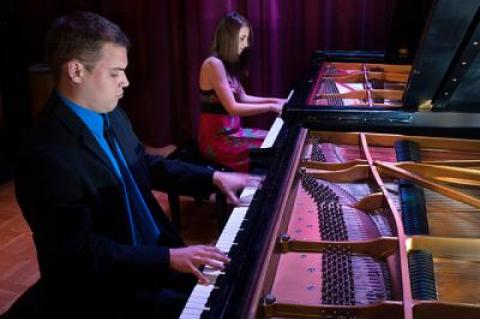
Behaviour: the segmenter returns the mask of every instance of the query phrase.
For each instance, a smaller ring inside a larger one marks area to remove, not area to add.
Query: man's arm
[[[183,195],[207,197],[214,191],[213,178],[214,171],[210,168],[183,162],[176,160],[168,160],[159,156],[144,154],[143,157],[148,168],[151,183],[153,188],[162,191],[175,191]]]
[[[194,196],[198,195],[206,197],[213,191],[213,185],[226,195],[230,202],[234,204],[238,204],[238,199],[236,192],[248,186],[253,186],[258,187],[262,180],[260,177],[242,173],[238,173],[214,171],[204,167],[173,160],[167,160],[160,158],[156,158],[154,165],[150,166],[153,187],[162,190],[175,190],[182,194]]]
[[[216,172],[207,167],[196,165],[175,160],[169,160],[157,155],[147,154],[143,145],[136,136],[127,117],[121,109],[115,113],[122,122],[121,126],[124,130],[128,130],[130,134],[125,134],[130,140],[129,145],[136,150],[136,157],[145,164],[148,171],[150,185],[155,189],[163,191],[175,191],[183,195],[194,196],[199,196],[206,198],[214,191],[215,187],[224,192],[232,203],[237,203],[238,199],[235,195],[236,191],[240,190],[249,185],[257,185],[261,179],[256,177],[245,174]]]
[[[50,273],[58,271],[60,273],[67,271],[64,267],[70,267],[86,273],[95,273],[99,279],[139,287],[153,287],[161,283],[168,272],[170,261],[168,248],[159,246],[133,246],[121,243],[99,233],[95,226],[95,214],[101,214],[101,209],[105,203],[94,203],[94,194],[89,194],[79,177],[79,171],[74,171],[66,159],[55,157],[51,151],[37,156],[32,156],[20,162],[16,177],[16,186],[17,198],[24,214],[33,232],[40,260]],[[106,189],[102,191],[115,191]]]
[[[127,116],[122,109],[118,107],[112,114],[112,118],[117,129],[121,130],[123,134],[123,138],[121,142],[130,149],[134,150],[135,158],[131,158],[131,162],[136,164],[140,161],[144,166],[141,170],[142,175],[146,173],[148,175],[141,178],[147,178],[153,189],[164,191],[175,191],[183,195],[207,197],[215,190],[212,183],[213,170],[205,167],[186,163],[175,160],[168,160],[158,155],[147,154],[143,145],[134,132],[130,122]]]

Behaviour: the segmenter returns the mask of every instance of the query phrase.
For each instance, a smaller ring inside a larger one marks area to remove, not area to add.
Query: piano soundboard
[[[301,129],[294,139],[286,139],[280,152],[289,164],[286,171],[275,165],[271,174],[283,175],[282,184],[271,187],[266,184],[260,193],[251,188],[242,192],[243,206],[235,208],[217,242],[217,247],[234,257],[224,273],[205,268],[204,272],[211,278],[211,286],[196,286],[180,318],[408,318],[480,318],[480,152],[480,141],[471,140],[365,133],[324,132]],[[255,215],[245,198],[261,193],[261,215]],[[257,223],[265,223],[264,232],[244,233]],[[255,243],[268,236],[261,249]],[[267,182],[272,181],[273,176],[267,176]],[[263,194],[277,192],[277,196]],[[276,203],[268,202],[273,197]]]

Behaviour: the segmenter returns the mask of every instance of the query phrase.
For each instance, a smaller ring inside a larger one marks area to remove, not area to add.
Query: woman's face
[[[250,32],[249,28],[247,26],[243,26],[240,28],[239,35],[239,50],[238,54],[240,55],[245,48],[248,47]]]

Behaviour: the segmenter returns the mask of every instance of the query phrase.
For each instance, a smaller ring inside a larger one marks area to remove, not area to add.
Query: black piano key
[[[222,290],[220,289],[213,289],[212,292],[211,292],[206,304],[204,305],[209,308],[216,302],[216,301],[222,293]]]

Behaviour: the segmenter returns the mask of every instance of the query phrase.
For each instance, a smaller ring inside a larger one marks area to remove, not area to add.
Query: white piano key
[[[188,313],[188,310],[186,309],[185,308],[179,318],[182,319],[199,319],[201,317],[201,313],[197,315],[196,314],[192,314]]]
[[[183,312],[184,313],[192,315],[200,315],[205,311],[211,310],[204,307],[199,306],[192,304],[186,304]]]
[[[207,302],[211,291],[209,292],[205,291],[200,294],[192,295],[194,294],[191,295],[187,302],[185,306],[186,309],[190,309],[205,310],[209,309],[206,305]]]
[[[257,190],[257,188],[255,187],[246,187],[241,193],[239,198],[240,202],[238,206],[241,207],[248,207],[250,204]]]
[[[213,269],[210,271],[203,271],[204,275],[209,279],[210,284],[214,285],[216,281],[216,280],[220,275],[224,275],[226,273],[220,270],[213,270]]]
[[[192,292],[198,293],[202,293],[206,292],[208,293],[212,291],[215,287],[212,285],[198,285],[193,289],[195,290]]]
[[[204,302],[193,302],[193,301],[186,304],[185,308],[194,311],[200,311],[209,310],[209,308],[205,306],[206,302],[207,304],[208,296]]]
[[[268,148],[272,147],[282,127],[284,122],[283,121],[280,117],[277,117],[271,127],[261,146],[261,148]]]
[[[293,89],[291,90],[290,91],[288,95],[286,101],[287,99],[287,103],[288,103],[290,99],[293,95],[294,94],[294,90]]]
[[[204,298],[205,295],[207,295],[207,293],[201,293],[197,291],[193,290],[191,294],[187,301],[187,304],[192,303],[196,303],[201,302]],[[201,285],[196,285],[199,286]]]
[[[236,236],[234,235],[236,234],[230,234],[228,235],[223,237],[221,240],[217,241],[217,247],[221,246],[230,245],[232,244]]]
[[[214,269],[214,268],[206,266],[202,272],[209,278],[210,285],[206,286],[198,284],[195,286],[184,308],[180,317],[185,319],[194,318],[200,318],[203,312],[210,309],[206,306],[212,290],[217,288],[213,284],[219,276],[225,274],[223,271]],[[245,219],[244,219],[248,210],[248,207],[236,207],[232,212],[221,234],[216,243],[216,247],[228,254],[232,246],[236,245],[235,240],[238,233],[241,229],[241,226]]]
[[[210,267],[209,268],[208,266],[204,268],[203,273],[207,275],[211,274],[214,275],[218,275],[223,274],[223,271],[221,270]]]
[[[193,298],[189,298],[186,304],[187,307],[193,309],[203,309],[208,299],[209,296],[210,295],[205,293],[205,294],[194,296],[191,297]]]
[[[197,301],[202,299],[204,295],[205,296],[208,296],[210,293],[214,288],[214,286],[212,285],[205,286],[199,284],[195,286],[187,302],[188,303],[191,301]]]

